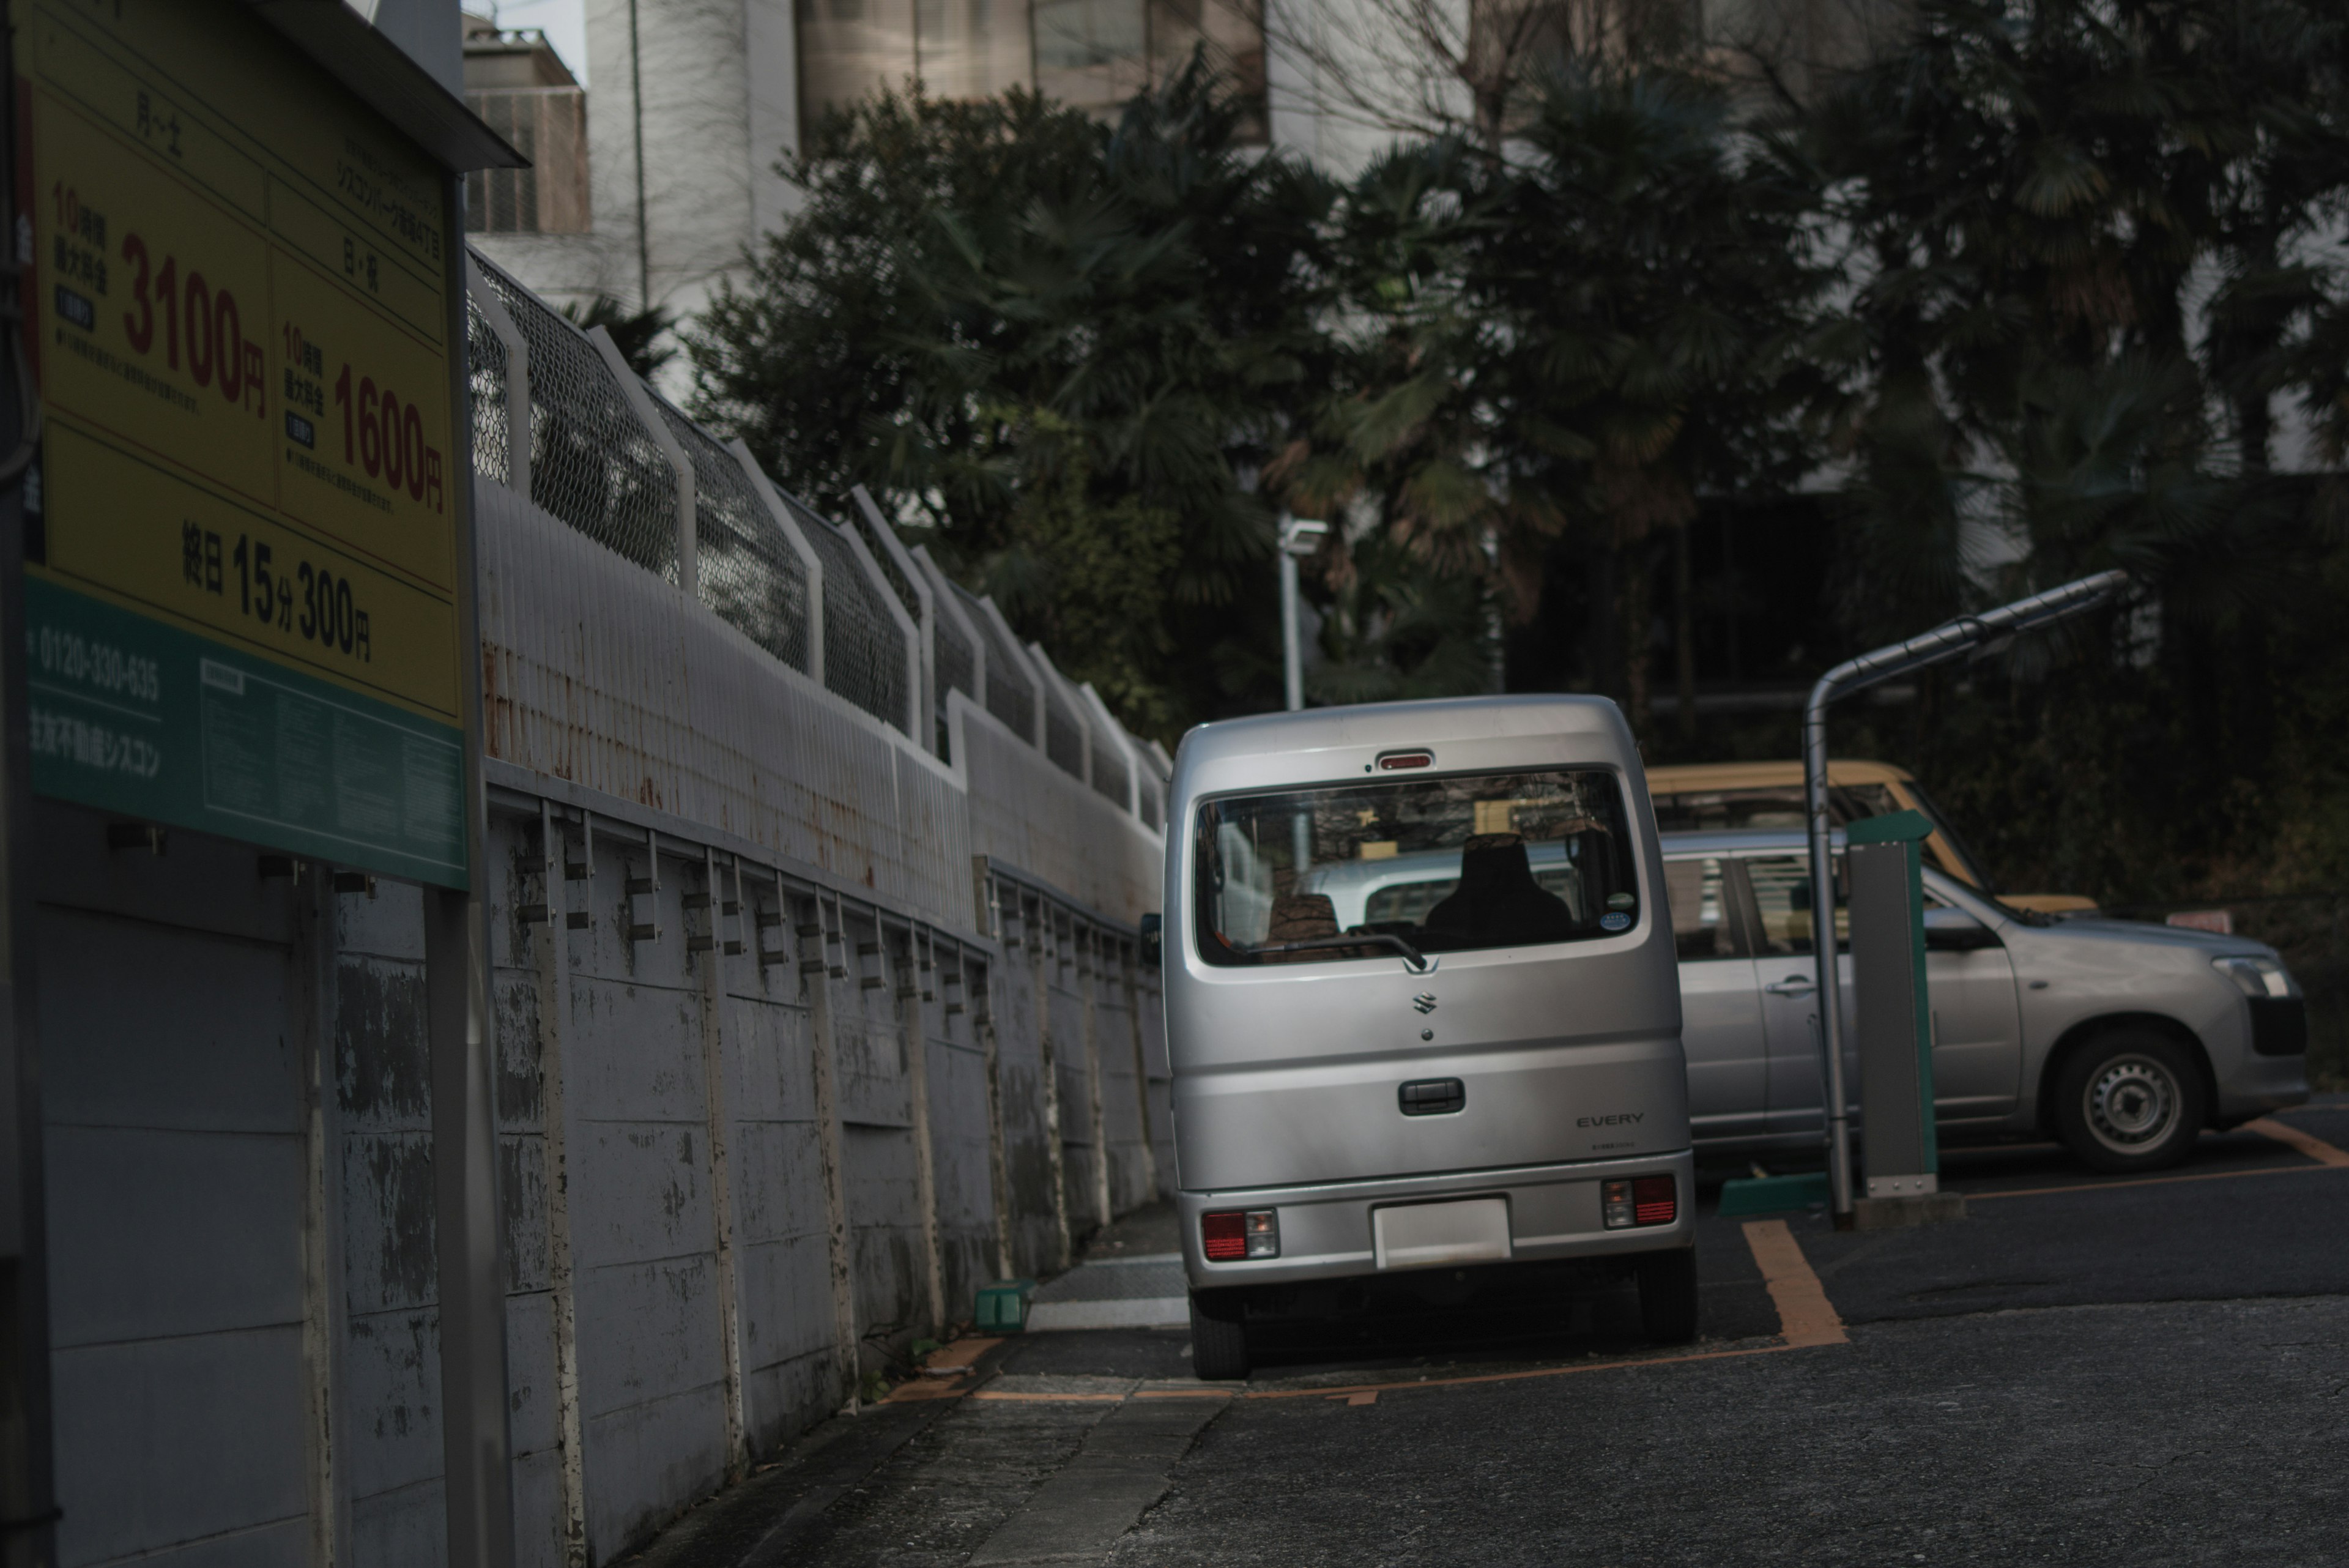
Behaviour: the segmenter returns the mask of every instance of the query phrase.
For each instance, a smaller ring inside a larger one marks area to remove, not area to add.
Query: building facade
[[[829,109],[917,78],[937,96],[982,97],[1023,85],[1105,116],[1202,46],[1261,104],[1266,64],[1261,25],[1219,0],[587,0],[588,92],[539,35],[505,33],[481,16],[468,16],[464,64],[468,103],[534,159],[532,171],[475,182],[471,238],[531,287],[561,303],[586,306],[602,296],[631,310],[657,306],[682,319],[699,311],[724,277],[737,274],[758,235],[776,229],[793,206],[793,190],[779,170]]]
[[[606,297],[630,311],[658,306],[680,320],[695,315],[794,206],[794,190],[779,171],[828,109],[916,79],[937,97],[980,97],[1021,85],[1104,117],[1202,49],[1256,109],[1248,132],[1263,142],[1345,173],[1401,134],[1474,122],[1495,74],[1526,78],[1544,55],[1697,46],[1725,73],[1759,50],[1798,84],[1819,63],[1855,59],[1905,11],[1904,0],[585,0],[586,90],[542,38],[468,18],[463,62],[469,102],[534,159],[533,170],[474,192],[472,240],[532,288],[566,306]]]

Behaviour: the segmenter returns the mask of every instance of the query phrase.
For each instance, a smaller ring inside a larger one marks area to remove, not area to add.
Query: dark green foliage
[[[2342,24],[2312,0],[2053,0],[2033,5],[1939,0],[1907,51],[1865,73],[1808,116],[1803,136],[1833,219],[1852,234],[1853,307],[1839,324],[1854,374],[1832,435],[1857,466],[1846,616],[1862,637],[1888,635],[1959,608],[1970,577],[1961,518],[1995,525],[2038,580],[2114,563],[2209,597],[2252,590],[2270,552],[2212,533],[2243,518],[2272,455],[2269,396],[2284,389],[2323,296],[2322,272],[2293,251],[2336,217],[2349,178]],[[2210,328],[2193,341],[2198,306]]]
[[[1347,702],[1487,689],[1506,627],[1509,685],[1616,694],[1660,759],[1795,754],[1792,717],[1651,725],[1650,694],[1700,674],[1700,640],[1765,577],[1729,559],[1826,562],[1764,619],[1801,630],[1731,669],[1789,685],[1853,651],[2106,565],[2134,574],[2130,602],[2067,633],[1922,680],[1912,705],[1839,714],[1837,750],[1906,763],[1928,780],[2008,883],[2147,901],[2349,878],[2349,647],[2333,633],[2349,596],[2349,491],[2283,442],[2303,410],[2322,463],[2349,456],[2349,287],[2336,249],[2349,214],[2349,13],[2325,0],[1928,0],[1905,46],[1808,103],[1758,119],[1704,80],[1659,66],[1576,63],[1525,97],[1506,141],[1399,145],[1339,189],[1290,161],[1234,146],[1235,111],[1195,68],[1106,127],[1024,94],[973,105],[886,98],[836,120],[793,170],[807,205],[689,337],[703,406],[812,500],[836,509],[857,483],[1148,734],[1278,701],[1270,524],[1277,505],[1333,524],[1305,579],[1320,627],[1313,698]]]
[[[1708,492],[1760,493],[1785,485],[1806,465],[1796,412],[1826,387],[1805,356],[1809,306],[1825,275],[1808,258],[1801,226],[1813,203],[1802,173],[1730,127],[1725,96],[1692,78],[1652,70],[1562,77],[1536,94],[1506,163],[1454,143],[1402,149],[1374,163],[1347,193],[1335,249],[1349,304],[1340,379],[1319,414],[1313,441],[1288,453],[1273,475],[1300,510],[1345,509],[1377,524],[1350,549],[1334,541],[1324,560],[1336,609],[1322,691],[1428,691],[1441,670],[1458,691],[1487,688],[1489,661],[1464,658],[1481,600],[1521,623],[1543,604],[1546,571],[1565,558],[1592,576],[1602,606],[1582,659],[1646,725],[1651,658],[1651,567]],[[1467,618],[1432,639],[1423,623],[1444,603]],[[1425,667],[1396,662],[1422,647],[1454,650]],[[1535,684],[1565,683],[1566,670],[1512,671]],[[1423,629],[1390,639],[1386,617]]]
[[[1309,572],[1331,596],[1309,691],[1318,701],[1361,701],[1491,690],[1493,656],[1484,607],[1498,576],[1485,545],[1552,530],[1552,511],[1509,493],[1506,462],[1489,442],[1495,415],[1485,384],[1496,337],[1495,325],[1480,318],[1464,282],[1469,252],[1489,227],[1488,200],[1475,189],[1475,153],[1455,142],[1401,148],[1373,162],[1347,192],[1336,222],[1330,258],[1343,304],[1330,323],[1335,358],[1331,375],[1310,400],[1311,421],[1269,467],[1267,483],[1299,514],[1327,518],[1334,524]]]
[[[1110,127],[1020,91],[978,104],[885,96],[837,118],[788,173],[809,195],[801,215],[760,255],[747,288],[724,294],[690,338],[704,411],[739,431],[763,462],[821,505],[837,509],[859,482],[951,572],[997,598],[1023,633],[1047,636],[1071,678],[1094,680],[1127,723],[1166,740],[1232,703],[1217,672],[1262,667],[1269,627],[1231,609],[1268,571],[1269,512],[1243,481],[1282,446],[1325,345],[1315,320],[1324,287],[1317,255],[1331,192],[1303,167],[1237,143],[1238,108],[1216,95],[1213,76],[1196,62]],[[1114,564],[1123,581],[1103,614],[1102,573]]]
[[[1656,562],[1693,518],[1702,494],[1765,495],[1791,484],[1813,461],[1798,416],[1826,389],[1809,337],[1815,299],[1826,281],[1805,231],[1816,193],[1769,142],[1732,130],[1725,95],[1692,78],[1653,71],[1554,81],[1525,131],[1521,163],[1490,174],[1497,189],[1490,242],[1476,248],[1468,275],[1478,308],[1504,328],[1494,388],[1499,443],[1513,455],[1513,487],[1547,501],[1611,605],[1617,648],[1593,647],[1589,662],[1611,672],[1638,729],[1648,729]]]
[[[1909,49],[1862,74],[1806,118],[1798,139],[1853,245],[1850,306],[1833,332],[1857,348],[1829,436],[1854,466],[1837,605],[1847,635],[1862,644],[1904,634],[1955,611],[2116,564],[2137,579],[2131,604],[2054,644],[2019,649],[1956,699],[1949,676],[1925,682],[1910,734],[1882,736],[1887,753],[1932,778],[2008,878],[2141,900],[2250,877],[2349,762],[2316,728],[2295,669],[2349,678],[2325,636],[2324,578],[2337,567],[2306,481],[2271,475],[2272,400],[2306,385],[2311,345],[2333,314],[2326,244],[2349,197],[2349,38],[2333,9],[2307,0],[2045,0],[2032,5],[1945,0],[1927,8]]]

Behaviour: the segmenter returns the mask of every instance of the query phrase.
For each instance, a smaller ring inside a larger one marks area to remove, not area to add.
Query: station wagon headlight
[[[2281,999],[2301,997],[2301,989],[2282,962],[2273,959],[2242,956],[2224,956],[2211,959],[2212,966],[2230,980],[2248,997],[2255,999]]]

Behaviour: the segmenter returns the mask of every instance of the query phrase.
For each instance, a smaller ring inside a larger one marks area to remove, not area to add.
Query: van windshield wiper
[[[1432,967],[1421,950],[1396,934],[1381,933],[1350,933],[1280,943],[1252,946],[1231,944],[1237,950],[1249,956],[1330,950],[1372,945],[1383,945],[1392,948],[1401,954],[1413,972],[1424,973]]]

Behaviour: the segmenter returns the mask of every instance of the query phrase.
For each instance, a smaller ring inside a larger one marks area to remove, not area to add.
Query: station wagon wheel
[[[2060,1137],[2085,1164],[2102,1171],[2125,1172],[2160,1168],[2178,1162],[2190,1151],[2206,1116],[2201,1079],[2189,1053],[2176,1042],[2142,1030],[2118,1030],[2096,1038],[2065,1062],[2055,1085],[2055,1118]]]
[[[1244,1380],[1249,1374],[1250,1359],[1245,1320],[1237,1300],[1226,1300],[1228,1292],[1192,1292],[1188,1297],[1194,1375],[1204,1381]]]

